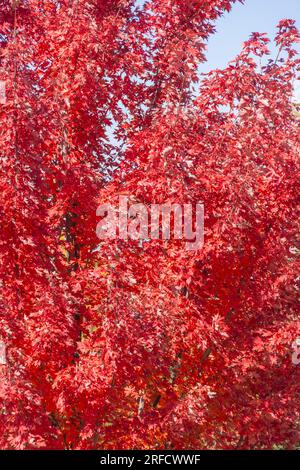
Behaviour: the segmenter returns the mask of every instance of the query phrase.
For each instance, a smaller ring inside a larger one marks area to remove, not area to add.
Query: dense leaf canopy
[[[268,55],[268,37],[255,32],[225,70],[215,70],[199,80],[199,64],[205,60],[205,45],[217,18],[230,9],[235,0],[148,0],[138,7],[133,0],[2,0],[0,14],[0,79],[6,86],[6,103],[0,104],[0,219],[0,338],[6,345],[7,363],[0,365],[1,449],[115,449],[270,448],[281,446],[294,449],[299,443],[299,391],[300,367],[291,362],[291,345],[300,333],[297,275],[299,245],[297,216],[299,189],[299,120],[293,106],[293,87],[299,64],[293,44],[300,38],[292,19],[280,22],[276,39],[279,54],[273,61]],[[147,206],[154,203],[205,203],[205,244],[200,251],[187,251],[180,240],[100,241],[96,237],[97,205],[113,201],[122,193]]]

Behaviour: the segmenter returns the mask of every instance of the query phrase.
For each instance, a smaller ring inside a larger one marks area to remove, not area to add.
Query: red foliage
[[[10,449],[109,449],[272,448],[275,444],[294,449],[299,443],[299,368],[291,363],[291,346],[300,331],[297,313],[297,255],[299,251],[297,232],[299,121],[292,105],[293,83],[300,64],[292,45],[300,38],[293,21],[284,19],[279,25],[276,41],[280,55],[265,64],[269,41],[264,34],[254,33],[237,58],[224,70],[215,70],[206,76],[196,91],[199,64],[204,61],[205,40],[214,32],[214,22],[225,10],[229,11],[234,0],[152,0],[137,8],[132,0],[57,1],[53,0],[4,0],[0,11],[1,80],[6,82],[7,103],[0,105],[1,212],[0,257],[0,339],[6,346],[7,363],[1,365],[1,398],[0,447]],[[144,204],[171,202],[205,202],[205,244],[202,250],[190,252],[178,241],[148,241],[142,244],[132,241],[100,242],[96,236],[96,208],[100,202],[111,202],[120,194],[130,194],[133,199]],[[115,143],[107,137],[114,128]]]

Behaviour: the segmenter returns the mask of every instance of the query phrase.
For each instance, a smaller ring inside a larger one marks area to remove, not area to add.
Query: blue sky
[[[216,68],[223,68],[240,52],[243,42],[248,39],[252,32],[266,32],[272,40],[276,33],[276,27],[280,20],[286,18],[295,19],[299,30],[300,28],[300,0],[245,0],[244,4],[238,3],[234,4],[231,11],[223,15],[216,23],[216,34],[212,35],[208,42],[206,55],[207,59],[206,63],[200,65],[199,70],[200,73],[205,73]],[[300,103],[300,80],[295,85],[295,99]],[[270,46],[271,52],[276,56],[275,48]],[[145,0],[137,0],[137,4],[143,4]]]
[[[276,32],[276,26],[281,19],[288,18],[296,20],[298,28],[300,28],[300,0],[246,0],[244,4],[237,3],[233,7],[230,13],[226,13],[216,22],[217,33],[209,39],[207,53],[207,62],[200,67],[200,72],[206,72],[215,68],[222,68],[239,53],[243,42],[248,39],[252,32],[266,32],[273,39]]]
[[[199,73],[205,73],[216,68],[222,68],[226,67],[227,63],[231,60],[240,52],[243,42],[247,40],[252,32],[267,33],[270,39],[273,39],[276,33],[276,27],[280,20],[286,18],[296,20],[297,27],[300,29],[300,0],[244,0],[244,5],[239,2],[233,5],[232,9],[229,13],[225,12],[221,18],[216,23],[216,34],[212,35],[208,41],[206,57],[208,61],[199,67]],[[269,47],[273,56],[276,56],[275,44],[270,44]],[[136,0],[136,4],[143,4],[146,0]],[[300,85],[299,87],[299,97],[300,95]],[[300,47],[297,48],[300,52]]]

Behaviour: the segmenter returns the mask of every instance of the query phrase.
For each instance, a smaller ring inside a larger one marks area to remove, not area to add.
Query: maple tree
[[[205,60],[205,45],[217,18],[232,7],[234,0],[152,0],[140,4],[130,0],[14,0],[1,2],[0,25],[1,66],[0,79],[6,83],[6,103],[0,105],[1,131],[0,339],[6,346],[7,361],[1,367],[1,449],[121,449],[266,448],[299,446],[299,368],[291,362],[291,345],[300,332],[297,312],[299,239],[297,233],[299,119],[293,105],[293,85],[300,65],[293,44],[300,39],[294,20],[281,20],[275,40],[279,53],[275,60],[268,60],[268,37],[255,32],[227,68],[210,72],[199,82],[199,64]],[[205,203],[205,246],[199,251],[185,251],[182,241],[147,240],[143,242],[96,239],[97,205],[113,201],[122,193],[147,206],[154,203]]]

